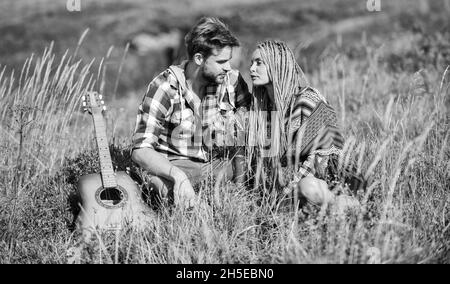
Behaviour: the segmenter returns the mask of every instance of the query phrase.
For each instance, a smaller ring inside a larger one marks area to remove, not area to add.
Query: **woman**
[[[343,137],[336,125],[336,116],[322,95],[315,89],[309,86],[302,70],[296,61],[293,53],[284,42],[269,40],[259,43],[252,56],[250,73],[253,84],[253,98],[249,120],[249,145],[257,147],[248,147],[249,155],[253,161],[259,161],[256,171],[256,183],[260,180],[263,176],[271,178],[273,186],[284,188],[286,193],[293,189],[298,189],[299,193],[310,203],[318,205],[323,205],[335,200],[334,194],[329,190],[326,182],[318,177],[324,174],[328,166],[339,154],[343,145]],[[300,144],[305,142],[305,133],[311,133],[312,128],[314,143],[310,142],[308,147]],[[317,119],[323,119],[316,115],[320,105],[327,119],[318,123]],[[308,124],[315,111],[314,124]]]

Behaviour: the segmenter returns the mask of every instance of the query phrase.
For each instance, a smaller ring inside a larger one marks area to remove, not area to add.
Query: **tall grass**
[[[75,191],[76,180],[83,174],[98,171],[99,167],[89,128],[77,113],[81,95],[97,86],[95,77],[100,78],[101,70],[91,71],[93,62],[83,63],[67,53],[56,61],[50,45],[39,58],[32,57],[26,61],[21,72],[6,76],[5,67],[0,75],[1,154],[0,258],[1,263],[63,263],[67,262],[114,263],[371,263],[408,263],[449,262],[450,237],[449,148],[449,69],[442,73],[432,68],[414,74],[389,71],[382,59],[382,50],[366,47],[366,59],[352,60],[344,54],[325,58],[316,72],[309,76],[312,85],[318,87],[338,111],[347,139],[340,162],[342,166],[354,167],[370,181],[362,190],[354,193],[362,205],[360,210],[346,212],[310,207],[300,211],[283,208],[276,210],[260,201],[260,193],[229,183],[218,186],[212,181],[202,184],[199,194],[204,203],[189,213],[164,207],[146,229],[127,227],[116,236],[109,233],[100,234],[88,247],[82,250],[78,232],[72,231],[73,219],[70,197]],[[112,145],[114,163],[120,170],[130,165],[127,143]]]
[[[8,196],[8,189],[19,191],[28,184],[32,183],[43,174],[52,174],[59,166],[66,154],[78,148],[80,143],[72,131],[76,131],[77,121],[76,112],[79,107],[81,96],[93,88],[95,81],[90,71],[93,61],[86,64],[76,58],[76,53],[72,56],[68,56],[68,51],[56,62],[53,52],[53,43],[36,60],[34,54],[25,61],[20,74],[15,74],[13,69],[10,76],[5,75],[6,66],[2,70],[0,77],[0,90],[1,140],[3,146],[2,151],[2,165],[8,169],[2,176],[3,189]],[[13,185],[9,183],[14,180],[18,183]]]
[[[96,82],[91,72],[93,61],[86,63],[77,58],[77,52],[85,35],[83,34],[74,53],[70,55],[68,50],[58,59],[53,51],[53,42],[48,46],[41,55],[37,56],[33,54],[27,59],[19,73],[13,70],[7,76],[7,67],[2,67],[0,75],[0,146],[0,200],[2,205],[1,214],[2,218],[7,216],[2,224],[2,241],[6,241],[8,248],[8,253],[4,254],[6,258],[10,257],[18,237],[21,233],[20,229],[21,221],[29,207],[35,207],[41,199],[48,200],[48,196],[43,189],[46,178],[54,174],[61,166],[65,158],[86,148],[86,140],[78,135],[86,131],[91,132],[82,123],[78,113],[81,96],[94,87]],[[59,185],[60,189],[52,186],[52,190],[62,193],[65,185]],[[54,204],[51,208],[33,208],[39,210],[51,210],[58,205]],[[65,207],[66,203],[61,197],[57,200]],[[42,221],[36,222],[42,226]],[[32,218],[41,218],[34,215]],[[52,223],[50,219],[45,222]]]

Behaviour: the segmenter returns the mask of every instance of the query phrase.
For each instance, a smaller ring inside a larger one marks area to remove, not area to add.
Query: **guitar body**
[[[143,228],[147,225],[154,219],[154,215],[149,206],[143,202],[141,191],[137,184],[124,172],[115,172],[113,166],[107,140],[106,129],[103,116],[103,112],[106,108],[102,100],[102,96],[95,92],[90,92],[85,96],[83,96],[83,108],[92,115],[100,165],[100,173],[87,175],[81,177],[77,187],[81,197],[81,210],[78,220],[78,226],[82,229],[85,241],[89,240],[92,233],[96,230],[120,230],[124,224],[130,224]]]
[[[144,203],[141,195],[141,191],[137,184],[124,172],[116,172],[117,187],[113,188],[103,188],[102,178],[100,174],[93,174],[82,176],[78,184],[78,189],[81,197],[82,205],[82,209],[78,218],[79,227],[90,236],[93,229],[120,230],[124,224],[132,224],[142,226],[152,218],[152,213],[148,205]]]

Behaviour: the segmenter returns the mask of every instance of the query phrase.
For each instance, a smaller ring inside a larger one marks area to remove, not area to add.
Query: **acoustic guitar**
[[[143,200],[141,191],[139,187],[135,182],[127,173],[122,171],[116,172],[114,171],[108,146],[105,122],[104,124],[103,112],[106,108],[101,98],[102,96],[95,92],[91,92],[83,97],[83,109],[92,115],[98,151],[98,156],[100,163],[100,173],[86,175],[81,177],[78,184],[78,189],[81,199],[81,210],[78,220],[78,226],[82,229],[85,239],[89,239],[94,230],[120,230],[124,224],[130,224],[140,226],[145,226],[151,219],[153,214],[150,208]]]

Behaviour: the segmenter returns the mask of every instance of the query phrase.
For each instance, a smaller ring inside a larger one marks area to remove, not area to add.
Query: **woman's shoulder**
[[[321,101],[327,103],[327,102],[324,96],[315,88],[310,86],[306,86],[301,88],[300,89],[295,96],[297,100],[306,99],[304,100],[309,100],[313,101],[317,103]]]
[[[295,113],[296,108],[297,109],[306,108],[311,110],[315,108],[320,102],[324,102],[327,103],[326,99],[323,96],[318,90],[312,87],[308,86],[309,87],[304,87],[302,88],[295,94],[293,102],[294,102],[292,107]]]

